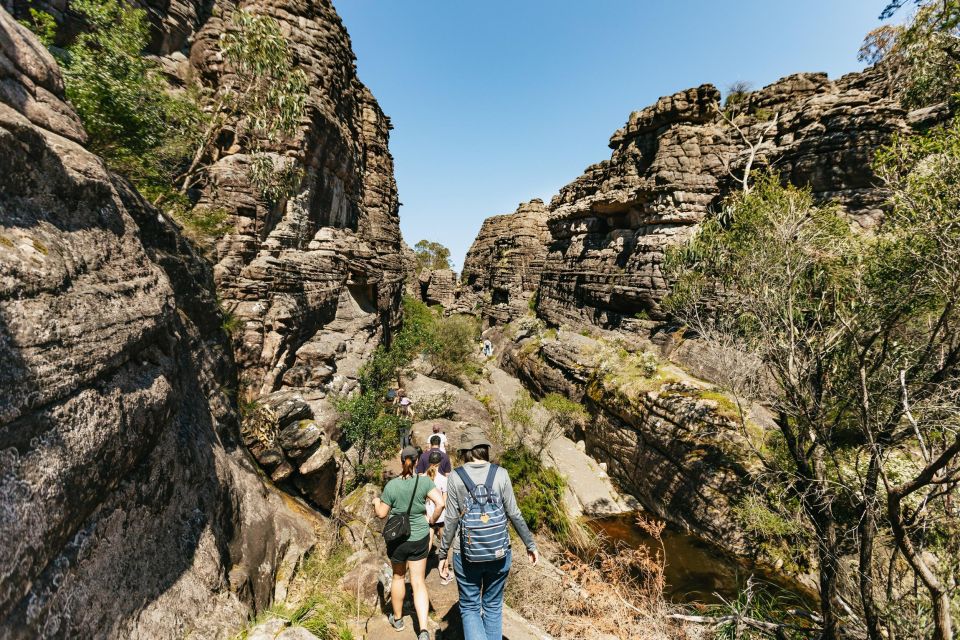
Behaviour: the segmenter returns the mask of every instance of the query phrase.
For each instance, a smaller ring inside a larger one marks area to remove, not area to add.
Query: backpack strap
[[[412,509],[412,505],[415,497],[418,483],[419,479],[419,473],[416,476],[414,487],[411,496],[406,513],[407,513],[408,518],[410,514]]]
[[[472,480],[466,472],[466,470],[462,466],[455,469],[455,471],[460,478],[463,482],[469,494],[473,494],[474,489],[476,488],[476,484]]]
[[[499,468],[497,464],[490,463],[489,468],[488,474],[484,483],[488,490],[492,493],[495,476]]]

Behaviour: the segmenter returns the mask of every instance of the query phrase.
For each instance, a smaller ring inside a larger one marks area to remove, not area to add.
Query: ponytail
[[[426,474],[431,480],[435,480],[439,465],[439,463],[435,464],[431,464],[427,470],[426,469]]]
[[[414,471],[416,463],[416,459],[408,457],[403,459],[402,462],[403,467],[402,468],[401,477],[411,477],[414,475]]]

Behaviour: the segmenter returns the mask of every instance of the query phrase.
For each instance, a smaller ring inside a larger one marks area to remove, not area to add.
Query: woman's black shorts
[[[387,544],[388,555],[391,562],[398,563],[409,561],[423,560],[428,556],[429,548],[429,535],[419,540],[412,541],[408,540],[396,541]]]

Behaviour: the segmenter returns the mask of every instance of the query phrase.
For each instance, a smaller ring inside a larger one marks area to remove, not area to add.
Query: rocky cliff
[[[308,90],[306,112],[295,135],[283,143],[267,140],[238,143],[227,130],[210,154],[210,166],[191,195],[198,208],[226,212],[228,232],[218,239],[212,251],[218,304],[230,318],[233,351],[240,373],[239,396],[250,407],[266,407],[244,431],[244,440],[270,475],[327,509],[332,503],[330,475],[338,471],[335,417],[326,395],[352,389],[361,363],[397,324],[405,274],[399,227],[397,192],[388,145],[390,122],[357,75],[349,37],[330,0],[260,0],[239,3],[200,0],[148,1],[144,4],[154,29],[150,52],[176,85],[199,81],[211,90],[229,79],[219,51],[220,35],[234,28],[230,15],[239,8],[276,19],[293,54],[293,63],[306,74]],[[302,178],[294,193],[276,203],[265,200],[251,178],[252,143],[269,152],[275,164],[302,168]],[[32,6],[49,11],[59,22],[61,40],[83,27],[63,0],[13,1],[20,13]],[[305,432],[278,438],[288,426]]]
[[[548,230],[542,267],[535,242],[521,253],[533,257],[526,271],[502,260],[498,247],[506,253],[518,237],[530,237],[531,225],[526,215],[498,216],[486,220],[465,264],[464,279],[473,295],[492,299],[483,311],[497,322],[510,317],[493,299],[519,289],[509,281],[513,273],[525,273],[525,289],[538,288],[537,311],[548,323],[630,329],[640,326],[637,320],[662,317],[659,302],[668,289],[660,270],[666,245],[684,238],[729,192],[740,187],[745,166],[774,168],[785,181],[810,187],[819,201],[838,200],[860,226],[869,227],[877,221],[883,196],[875,187],[870,162],[873,152],[895,132],[907,128],[908,115],[865,74],[853,74],[832,82],[823,74],[797,74],[742,97],[735,108],[722,108],[720,91],[708,84],[661,98],[656,104],[634,113],[610,139],[611,158],[587,168],[583,175],[561,189],[548,206]]]
[[[507,322],[528,312],[531,299],[538,287],[550,237],[547,227],[548,211],[541,199],[535,199],[520,205],[513,214],[494,216],[485,220],[478,235],[465,257],[460,296],[463,304],[479,311],[498,323]]]
[[[0,638],[75,637],[137,638],[218,636],[241,623],[252,607],[263,608],[282,590],[299,557],[315,542],[310,515],[266,486],[239,441],[235,392],[237,380],[231,349],[221,328],[212,271],[169,221],[83,147],[85,133],[63,97],[63,86],[54,60],[26,30],[0,11],[0,453]]]
[[[735,421],[737,401],[706,383],[717,364],[705,350],[663,331],[651,336],[650,331],[663,317],[659,303],[669,289],[661,270],[666,246],[684,239],[734,190],[741,189],[745,169],[770,166],[787,182],[809,187],[818,201],[837,201],[856,224],[869,229],[882,214],[883,193],[877,189],[869,164],[877,147],[926,116],[906,113],[867,72],[831,81],[823,74],[796,74],[721,106],[721,95],[711,84],[681,91],[629,116],[627,123],[610,138],[611,158],[588,168],[583,175],[559,191],[544,212],[547,239],[538,248],[531,239],[523,253],[532,257],[528,271],[504,263],[505,248],[514,248],[519,236],[531,236],[531,220],[518,214],[488,218],[474,244],[464,272],[465,295],[481,300],[476,309],[495,324],[511,320],[498,349],[503,365],[538,395],[557,391],[590,405],[596,419],[585,432],[572,435],[584,440],[589,453],[608,466],[610,474],[652,512],[731,551],[802,572],[808,559],[783,556],[784,540],[754,535],[741,517],[766,499],[755,473],[759,462],[752,451],[768,446],[771,431],[759,412],[744,428]],[[536,317],[524,317],[526,306],[512,303],[516,292],[536,289]]]

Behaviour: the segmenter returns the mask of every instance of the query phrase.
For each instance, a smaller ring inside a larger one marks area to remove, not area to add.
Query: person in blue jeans
[[[438,550],[440,578],[449,579],[450,564],[447,551],[452,553],[452,564],[459,591],[459,603],[465,640],[502,640],[502,616],[504,589],[512,562],[512,552],[508,550],[501,559],[485,562],[470,562],[461,556],[458,532],[460,519],[468,507],[469,491],[458,473],[451,473],[448,480],[447,508],[445,514],[444,534]],[[492,445],[483,433],[474,426],[464,431],[458,451],[465,471],[476,486],[485,483],[490,469],[490,449]],[[505,514],[525,545],[530,562],[535,565],[540,557],[533,537],[519,510],[508,473],[504,468],[498,468],[492,482],[494,493],[501,497]]]

